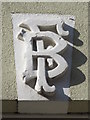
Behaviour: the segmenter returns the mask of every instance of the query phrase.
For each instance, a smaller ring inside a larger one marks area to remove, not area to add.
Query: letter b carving
[[[19,25],[20,28],[21,26],[21,30],[19,34],[18,35],[18,39],[23,40],[25,45],[25,62],[24,66],[25,66],[23,74],[23,78],[25,83],[30,80],[35,78],[37,79],[35,85],[35,89],[38,93],[42,93],[42,89],[45,93],[50,93],[50,94],[55,92],[55,88],[56,89],[54,85],[50,86],[48,83],[47,79],[49,78],[53,78],[64,73],[67,70],[68,66],[67,62],[66,61],[60,54],[60,53],[64,54],[63,53],[67,47],[67,43],[62,37],[62,36],[66,36],[70,33],[68,31],[64,31],[63,28],[64,21],[60,21],[60,23],[55,23],[51,21],[51,22],[46,23],[42,21],[38,22],[40,23],[33,22],[33,23],[28,20]],[[40,26],[44,28],[48,28],[52,26],[56,26],[56,29],[57,33],[44,29],[46,30],[40,30]],[[34,70],[33,65],[33,58],[36,58],[37,62],[37,70]],[[49,65],[47,66],[53,69],[51,69],[47,70],[46,67],[46,63]],[[54,67],[53,67],[54,61],[57,65]],[[45,46],[45,41],[47,44],[46,48]],[[35,42],[35,46],[34,44]],[[35,47],[35,51],[34,49]]]

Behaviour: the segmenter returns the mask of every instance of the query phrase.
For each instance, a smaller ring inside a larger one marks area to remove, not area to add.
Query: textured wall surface
[[[74,37],[74,46],[72,59],[73,61],[72,68],[71,81],[70,88],[71,96],[71,100],[88,100],[88,3],[77,3],[79,2],[73,3],[64,3],[66,2],[58,3],[37,3],[39,2],[33,3],[13,3],[5,2],[7,3],[2,3],[2,34],[3,32],[2,39],[2,80],[2,87],[3,85],[2,92],[3,100],[15,100],[17,99],[16,84],[16,77],[15,64],[14,57],[13,38],[12,24],[11,17],[11,13],[40,13],[44,14],[45,13],[65,15],[74,15],[76,18],[75,22]],[[85,111],[87,108],[87,106],[85,106]],[[14,106],[16,104],[15,102]],[[69,109],[72,110],[72,108]],[[15,109],[14,112],[16,109],[15,107]]]

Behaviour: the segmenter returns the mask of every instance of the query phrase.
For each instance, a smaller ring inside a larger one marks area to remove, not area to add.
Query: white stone
[[[65,99],[63,95],[62,94],[62,89],[68,97],[70,95],[69,91],[70,77],[71,67],[72,57],[71,59],[72,52],[72,48],[67,48],[67,46],[67,45],[74,46],[68,40],[68,42],[61,37],[69,34],[69,32],[62,29],[62,27],[64,24],[64,23],[72,27],[74,26],[75,21],[72,21],[68,18],[74,18],[74,17],[69,15],[67,16],[52,15],[46,14],[40,15],[42,14],[13,14],[12,17],[13,25],[14,45],[15,56],[16,70],[17,89],[18,95],[18,100],[48,100],[47,98],[41,95],[36,92],[37,90],[40,94],[42,92],[41,89],[42,85],[45,93],[46,92],[50,93],[56,92],[56,100]],[[63,78],[60,78],[60,82],[54,82],[53,86],[50,86],[47,82],[45,72],[45,56],[47,59],[48,64],[52,69],[53,65],[53,60],[57,62],[58,66],[55,68],[46,72],[48,72],[48,76],[52,81],[52,78],[61,74],[65,75],[64,76]],[[35,86],[35,90],[26,84],[23,84],[21,75],[24,70],[23,76],[25,81],[23,81],[27,83],[31,80],[35,78],[37,78]],[[52,45],[48,46],[44,51],[43,41],[44,42],[45,37],[48,38],[46,37],[50,38],[50,40],[55,42],[56,45],[53,47]],[[32,44],[32,37],[39,37],[43,38],[41,40],[37,42],[37,47],[38,47],[37,51],[33,51]],[[40,31],[39,27],[47,28],[47,26],[55,26],[56,24],[57,34],[51,31]],[[32,55],[35,56],[36,56],[37,60],[38,61],[37,70],[33,70],[33,64]],[[60,54],[63,54],[64,52],[65,56],[65,60]],[[65,74],[65,72],[68,66],[68,70]],[[71,42],[72,41],[72,37],[70,37]],[[21,39],[23,41],[21,41],[17,39]],[[66,47],[67,49],[67,51],[65,51]],[[21,32],[21,36],[19,35]],[[73,33],[72,29],[71,32]],[[41,45],[41,46],[39,45],[40,43]],[[23,55],[26,54],[25,56]],[[66,87],[66,91],[65,89]]]
[[[40,44],[37,44],[37,51],[33,51],[32,48],[33,44],[32,43],[32,32],[30,35],[30,32],[25,34],[25,38],[23,34],[23,36],[25,43],[25,52],[26,50],[25,55],[26,55],[24,60],[25,62],[25,68],[24,72],[25,71],[23,75],[25,76],[23,77],[25,81],[26,84],[29,79],[34,79],[32,78],[37,77],[37,81],[38,80],[38,75],[40,79],[38,85],[38,87],[40,87],[39,91],[41,88],[42,87],[43,89],[47,87],[44,86],[47,86],[48,92],[47,90],[43,90],[46,91],[49,93],[52,91],[53,92],[52,90],[50,91],[49,85],[46,84],[46,82],[42,82],[44,83],[42,84],[41,85],[42,81],[46,81],[45,69],[45,65],[43,66],[44,63],[46,61],[42,59],[44,58],[38,58],[38,64],[40,64],[40,65],[36,72],[35,70],[34,72],[33,67],[33,63],[32,58],[33,54],[35,57],[41,56],[45,57],[49,56],[53,58],[56,62],[58,65],[57,67],[52,70],[50,70],[48,71],[48,75],[51,79],[52,78],[58,75],[63,73],[67,68],[67,63],[64,59],[64,58],[59,55],[55,54],[58,52],[61,52],[63,50],[67,47],[67,45],[66,41],[59,36],[51,32],[40,32],[40,35],[39,33],[35,36],[33,37],[37,37],[37,39],[41,36],[43,40],[43,37],[50,37],[52,41],[55,41],[56,45],[51,49],[44,50],[43,41],[42,39],[42,42],[38,41],[36,42]],[[34,89],[38,91],[37,85],[34,87],[36,88]],[[44,72],[43,70],[44,68]],[[37,83],[36,81],[36,85]],[[55,88],[54,89],[55,91]]]

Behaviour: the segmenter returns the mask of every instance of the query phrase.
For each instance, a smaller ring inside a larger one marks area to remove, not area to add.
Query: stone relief
[[[25,60],[24,67],[24,72],[22,73],[22,77],[25,83],[26,83],[32,79],[36,78],[35,89],[38,93],[42,93],[42,91],[51,95],[51,94],[55,93],[55,89],[56,89],[54,85],[50,86],[47,81],[47,77],[51,79],[59,75],[64,74],[68,67],[68,62],[67,64],[66,60],[59,54],[65,52],[66,48],[67,48],[67,44],[66,40],[64,40],[63,36],[65,36],[69,35],[69,32],[63,30],[64,21],[60,20],[61,21],[52,20],[48,21],[44,19],[37,20],[33,19],[33,21],[27,20],[19,24],[19,26],[21,29],[21,30],[18,34],[18,40],[22,40],[24,42],[25,46],[25,53],[24,62]],[[36,63],[33,62],[36,60]],[[36,68],[33,67],[36,66]],[[47,67],[48,69],[45,68]]]

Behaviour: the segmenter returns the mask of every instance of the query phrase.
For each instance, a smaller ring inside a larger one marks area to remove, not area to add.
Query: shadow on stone
[[[71,43],[76,46],[82,46],[83,45],[83,41],[79,39],[80,33],[74,28],[73,28],[70,26],[66,24],[64,24],[64,29],[65,31],[69,31],[69,36],[65,37],[64,38]],[[73,42],[72,39],[71,40],[70,42],[70,37],[71,37],[72,31],[74,31],[73,34],[72,38],[73,37]]]
[[[58,82],[62,79],[64,82],[64,76],[60,76],[56,79],[55,77],[53,80],[48,80],[50,79],[47,80],[50,86],[51,85],[55,85],[56,87],[56,94],[52,95],[54,96],[49,96],[42,94],[41,95],[49,99],[50,100],[57,100],[57,101],[59,100],[64,101],[71,100],[71,98],[64,94],[63,88],[70,88],[68,87],[80,84],[86,80],[84,79],[86,79],[84,74],[76,67],[78,67],[84,64],[85,64],[86,60],[87,62],[87,57],[80,51],[74,47],[73,48],[71,47],[73,46],[68,45],[69,49],[72,48],[73,50],[72,53],[72,61],[71,74],[70,83],[66,85],[59,85],[62,83]],[[83,43],[79,38],[80,34],[76,29],[69,26],[65,24],[64,29],[69,31],[69,36],[67,37],[62,37],[66,40],[76,46],[82,46],[83,44]],[[36,80],[33,80],[29,81],[28,85],[34,89],[35,84]],[[69,52],[65,51],[64,55],[62,55],[65,59],[67,61],[68,65],[70,64],[67,60],[66,54]],[[49,82],[50,81],[52,82]]]
[[[74,47],[73,47],[72,58],[72,62],[71,77],[71,81],[70,86],[78,85],[79,84],[85,81],[85,76],[77,67],[81,66],[81,65],[85,64],[86,60],[87,62],[87,57],[80,51]],[[80,34],[76,29],[69,26],[65,24],[64,27],[65,30],[69,30],[69,34],[70,32],[69,37],[66,38],[66,40],[73,44],[75,46],[82,46],[83,44],[82,40],[79,39]],[[73,41],[69,41],[70,39],[70,37],[72,33],[71,33],[73,30]],[[72,46],[68,45],[71,47],[72,47]]]
[[[71,86],[72,86],[80,84],[85,81],[85,76],[80,70],[76,68],[72,68],[71,75],[70,87]]]
[[[81,65],[85,64],[86,60],[87,62],[87,57],[81,52],[74,47],[73,47],[72,60],[72,67],[76,68],[77,67],[81,66]]]

